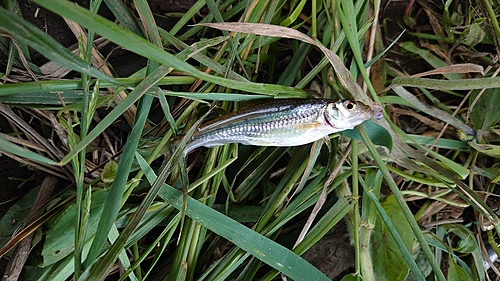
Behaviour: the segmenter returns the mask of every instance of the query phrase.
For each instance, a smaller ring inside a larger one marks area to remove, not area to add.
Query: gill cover
[[[338,101],[333,103],[329,103],[326,108],[325,113],[325,118],[327,123],[333,127],[337,129],[353,129],[355,126],[360,124],[364,121],[369,119],[373,117],[373,110],[368,106],[361,102],[357,101],[346,100],[344,101]]]

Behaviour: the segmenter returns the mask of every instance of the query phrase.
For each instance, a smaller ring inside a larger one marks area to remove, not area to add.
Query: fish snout
[[[383,118],[383,109],[382,105],[381,105],[377,103],[373,103],[372,105],[373,115],[373,119],[375,120],[379,120]]]

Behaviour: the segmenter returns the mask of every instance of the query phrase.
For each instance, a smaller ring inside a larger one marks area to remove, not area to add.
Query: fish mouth
[[[336,128],[330,121],[326,113],[324,113],[324,120],[326,124],[333,128]]]
[[[373,103],[372,105],[373,115],[373,119],[375,120],[379,120],[383,118],[383,109],[382,105],[381,105],[377,103]]]

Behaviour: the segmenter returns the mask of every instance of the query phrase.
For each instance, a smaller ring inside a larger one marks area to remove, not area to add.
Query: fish
[[[365,121],[371,119],[380,120],[383,115],[381,106],[375,103],[371,107],[359,101],[347,100],[313,99],[289,99],[285,100],[275,100],[258,105],[245,108],[235,112],[224,115],[200,126],[193,136],[191,141],[187,145],[184,151],[185,155],[198,147],[214,147],[232,143],[240,143],[246,145],[283,147],[304,145],[316,141],[334,133],[353,128]]]

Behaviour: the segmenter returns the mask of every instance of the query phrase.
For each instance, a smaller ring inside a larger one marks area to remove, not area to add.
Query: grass
[[[411,31],[386,44],[396,19],[372,16],[383,12],[379,1],[269,1],[240,2],[196,1],[168,31],[155,24],[158,16],[144,0],[135,0],[127,6],[119,1],[90,1],[90,7],[81,7],[65,0],[33,1],[65,19],[78,40],[76,55],[20,15],[18,1],[10,0],[0,11],[1,50],[7,59],[0,91],[0,113],[8,119],[18,133],[0,135],[0,147],[4,155],[70,182],[67,190],[42,203],[45,214],[24,220],[24,230],[10,238],[14,228],[3,235],[0,252],[4,258],[22,255],[11,249],[38,229],[43,231],[41,240],[26,258],[25,275],[38,280],[101,280],[107,279],[156,280],[276,280],[283,277],[295,280],[331,280],[324,273],[301,257],[341,221],[346,220],[354,251],[352,272],[337,280],[480,280],[496,275],[484,268],[482,254],[486,243],[498,252],[499,219],[490,206],[500,174],[498,167],[499,80],[493,70],[496,64],[477,50],[495,50],[495,34],[499,29],[491,3],[485,4],[484,15],[469,6],[466,12],[448,2],[441,7],[417,7],[429,17],[431,25],[420,24],[422,15],[409,8],[404,20]],[[315,83],[324,98],[346,98],[385,104],[384,120],[368,123],[354,130],[302,147],[279,148],[230,145],[202,150],[184,159],[182,150],[208,111],[235,111],[251,100],[311,97]],[[147,60],[146,66],[128,77],[118,77],[91,42],[100,37]],[[45,78],[31,56],[30,48],[74,74],[72,80],[67,76]],[[106,5],[118,19],[116,23],[98,15],[99,6]],[[408,65],[426,62],[419,75],[410,76]],[[34,201],[33,195],[20,200],[24,205]],[[284,54],[289,54],[289,63],[279,64]],[[155,108],[163,114],[153,121]]]

